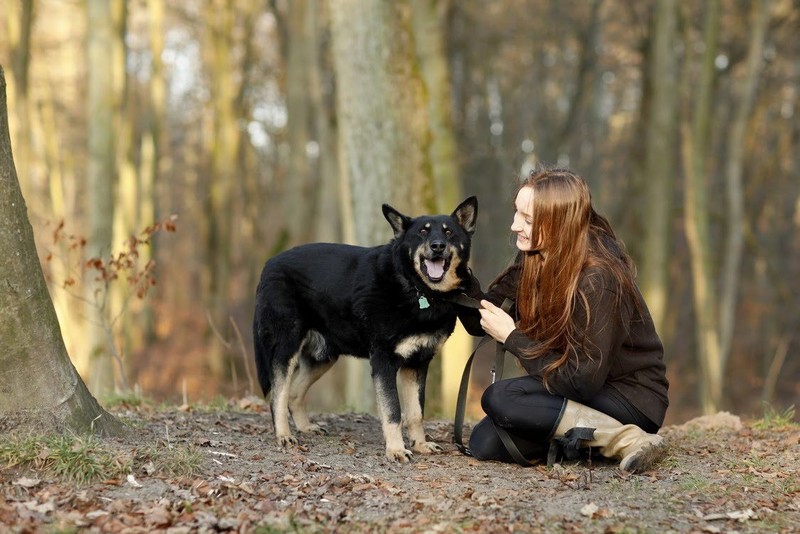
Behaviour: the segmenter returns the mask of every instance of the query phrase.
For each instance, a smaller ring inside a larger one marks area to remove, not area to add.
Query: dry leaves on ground
[[[259,400],[245,399],[218,410],[135,408],[114,411],[135,430],[127,438],[93,443],[95,448],[125,460],[113,475],[84,484],[72,483],[33,463],[12,467],[0,466],[0,525],[13,532],[91,531],[100,532],[360,532],[792,532],[800,522],[800,483],[797,468],[800,458],[800,426],[742,424],[737,417],[724,414],[661,430],[670,442],[670,456],[652,473],[630,475],[620,472],[614,463],[601,460],[528,468],[491,462],[478,462],[457,452],[451,443],[452,422],[432,421],[425,424],[431,437],[445,448],[445,454],[415,457],[410,464],[398,464],[385,459],[379,420],[364,414],[324,414],[316,417],[328,434],[304,437],[300,447],[285,450],[275,446],[268,410]]]

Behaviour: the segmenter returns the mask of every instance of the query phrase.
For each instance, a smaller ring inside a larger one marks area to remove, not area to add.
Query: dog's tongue
[[[427,272],[429,276],[433,279],[438,279],[442,277],[444,273],[444,266],[445,262],[444,259],[439,259],[433,260],[425,259],[425,263]]]

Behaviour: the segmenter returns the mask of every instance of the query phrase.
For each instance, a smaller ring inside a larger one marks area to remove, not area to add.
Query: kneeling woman
[[[543,459],[553,438],[576,447],[595,447],[606,457],[619,459],[621,469],[637,473],[648,469],[666,451],[662,438],[656,434],[663,422],[668,403],[663,347],[643,299],[635,283],[633,264],[605,218],[594,212],[587,183],[579,176],[563,169],[535,170],[522,181],[515,198],[512,230],[516,235],[517,261],[495,280],[484,295],[475,279],[469,295],[482,300],[482,310],[464,310],[459,317],[471,335],[490,335],[518,358],[528,375],[494,383],[483,393],[482,406],[487,416],[475,426],[469,440],[470,451],[477,459],[510,461],[521,455],[529,461]],[[498,306],[506,299],[516,301],[509,315]],[[506,448],[504,441],[514,443]]]

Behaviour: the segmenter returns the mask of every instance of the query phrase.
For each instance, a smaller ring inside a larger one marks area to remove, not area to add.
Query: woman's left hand
[[[482,307],[479,311],[481,316],[480,324],[484,331],[497,341],[504,343],[507,338],[516,327],[513,318],[500,308],[485,299],[480,301]]]

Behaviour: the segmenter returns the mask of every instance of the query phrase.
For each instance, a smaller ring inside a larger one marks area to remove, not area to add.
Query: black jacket
[[[663,347],[641,294],[637,289],[638,306],[631,302],[618,302],[619,287],[613,276],[597,268],[588,268],[580,275],[579,286],[586,296],[592,311],[586,334],[585,352],[571,354],[568,361],[548,377],[548,386],[553,393],[583,403],[587,402],[607,384],[615,389],[643,414],[659,426],[663,423],[668,403],[668,384],[663,356]],[[524,353],[540,343],[515,328],[503,344],[506,350],[517,356],[524,369],[532,376],[541,378],[545,367],[562,355],[553,351],[535,359],[525,358]],[[516,264],[484,294],[475,278],[468,294],[475,299],[483,298],[499,306],[506,298],[514,300],[522,266]],[[476,336],[485,334],[480,325],[480,317],[477,311],[464,309],[459,316],[467,331]],[[585,325],[586,309],[579,303],[574,313],[578,315],[576,324]],[[511,315],[516,318],[516,309],[512,307]]]

